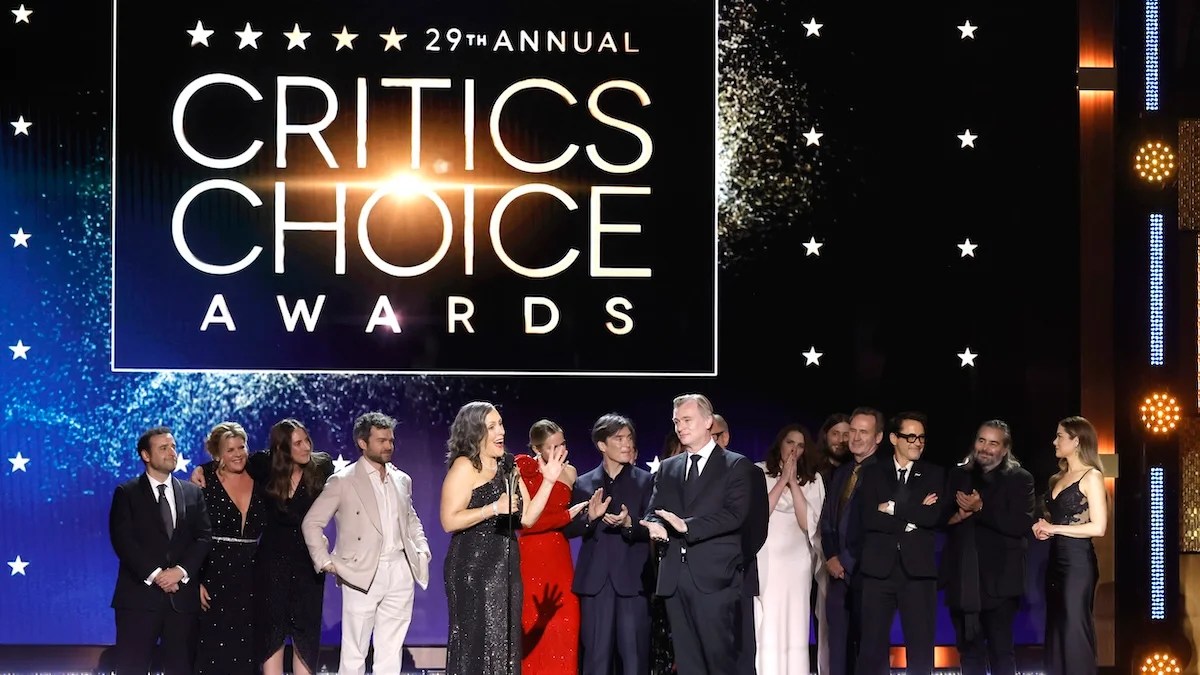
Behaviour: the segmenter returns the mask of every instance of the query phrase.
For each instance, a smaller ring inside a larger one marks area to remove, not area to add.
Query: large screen
[[[0,23],[0,50],[10,68],[0,107],[0,222],[11,245],[0,252],[0,402],[0,504],[11,521],[0,532],[3,610],[0,644],[109,644],[115,635],[110,600],[117,564],[106,534],[112,489],[142,471],[133,445],[141,430],[172,425],[181,449],[179,478],[204,461],[203,438],[214,423],[237,420],[260,449],[273,422],[295,416],[308,425],[318,448],[345,462],[358,458],[350,427],[358,414],[379,409],[398,418],[396,464],[414,478],[414,499],[435,553],[430,588],[417,594],[410,644],[444,645],[448,626],[441,567],[448,539],[436,520],[448,425],[461,404],[482,398],[501,405],[511,451],[523,452],[525,429],[544,416],[565,427],[573,463],[583,472],[599,463],[588,433],[598,415],[618,410],[635,420],[640,464],[652,461],[670,430],[670,399],[689,390],[707,394],[731,425],[731,448],[760,460],[780,427],[796,420],[816,429],[827,414],[861,405],[929,413],[929,457],[948,466],[962,459],[981,420],[1003,417],[1015,428],[1016,454],[1043,484],[1052,471],[1054,422],[1078,411],[1077,224],[1075,173],[1072,7],[999,6],[944,7],[760,0],[569,3],[536,1],[282,4],[121,1],[35,6]],[[1034,545],[1017,642],[1041,642],[1041,547]],[[331,581],[325,598],[325,640],[338,642],[341,598]],[[954,642],[943,610],[938,643]]]

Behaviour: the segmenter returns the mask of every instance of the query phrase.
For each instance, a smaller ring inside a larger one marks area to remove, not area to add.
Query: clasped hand
[[[672,512],[663,509],[659,509],[654,512],[667,523],[673,529],[682,535],[688,531],[687,523],[681,518]],[[645,520],[641,520],[640,523],[647,528],[652,539],[660,541],[668,541],[668,536],[666,529],[661,523]]]

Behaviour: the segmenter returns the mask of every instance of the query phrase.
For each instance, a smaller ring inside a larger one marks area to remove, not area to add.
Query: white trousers
[[[367,593],[342,584],[342,636],[339,675],[364,675],[366,658],[373,631],[374,635],[374,659],[372,672],[382,675],[395,675],[401,672],[403,643],[411,621],[414,596],[414,580],[405,555],[401,553],[393,559],[380,562],[374,579]]]

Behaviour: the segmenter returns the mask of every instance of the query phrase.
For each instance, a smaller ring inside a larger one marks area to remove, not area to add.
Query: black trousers
[[[697,588],[686,563],[681,568],[675,593],[665,599],[675,656],[678,675],[729,675],[737,672],[744,633],[742,625],[745,616],[742,606],[745,600],[741,593],[740,574],[730,586],[712,593],[704,593]]]
[[[177,612],[171,609],[155,610],[115,609],[116,638],[114,656],[117,675],[145,675],[150,669],[155,646],[160,644],[161,666],[165,675],[192,675],[197,635],[198,612]]]
[[[581,672],[585,675],[611,675],[617,662],[621,663],[621,673],[646,673],[649,669],[650,636],[650,605],[647,596],[618,596],[610,582],[606,581],[599,593],[593,596],[579,595],[581,623],[580,639],[581,645]]]
[[[849,675],[854,674],[860,640],[862,584],[861,575],[855,574],[848,580],[829,578],[827,583],[826,608],[827,637],[829,645],[830,675]]]
[[[1016,669],[1013,630],[1013,622],[1019,606],[1019,599],[1014,597],[986,602],[989,607],[979,613],[980,629],[972,640],[968,641],[965,636],[963,612],[951,609],[950,614],[956,633],[962,675],[988,675],[990,666],[990,675],[1015,675]]]
[[[889,672],[890,631],[896,611],[899,610],[907,659],[906,675],[929,675],[933,672],[936,623],[936,578],[909,577],[901,564],[897,563],[888,578],[863,577],[861,642],[855,670],[857,675],[885,675]]]

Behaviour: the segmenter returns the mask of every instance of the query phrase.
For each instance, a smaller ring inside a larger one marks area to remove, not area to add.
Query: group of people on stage
[[[932,673],[938,586],[953,619],[963,673],[1015,673],[1012,624],[1024,591],[1027,539],[1052,540],[1046,576],[1046,673],[1095,673],[1096,667],[1092,604],[1098,569],[1090,538],[1104,535],[1109,512],[1094,428],[1080,416],[1061,420],[1053,443],[1060,470],[1050,480],[1044,519],[1035,515],[1035,482],[1013,457],[1011,430],[999,419],[982,423],[967,460],[947,471],[923,458],[927,420],[918,412],[901,413],[889,421],[870,407],[828,417],[815,439],[802,424],[784,426],[759,464],[731,450],[729,424],[701,394],[685,394],[672,401],[673,429],[654,474],[637,466],[637,438],[633,421],[613,412],[597,419],[590,434],[601,464],[580,476],[568,461],[564,430],[548,419],[529,429],[529,452],[514,457],[506,451],[504,420],[495,405],[479,401],[463,405],[451,426],[438,519],[451,537],[443,566],[449,617],[447,671],[450,675],[708,673],[878,675],[889,672],[890,627],[899,612],[910,673]],[[329,455],[314,452],[306,428],[293,418],[273,426],[267,451],[248,454],[246,430],[231,421],[214,426],[205,445],[213,460],[194,471],[190,482],[175,480],[176,448],[170,428],[152,427],[137,440],[145,473],[115,489],[109,530],[120,564],[114,596],[117,672],[146,673],[159,642],[166,673],[283,673],[285,640],[293,642],[292,673],[316,670],[325,575],[334,575],[342,591],[341,673],[363,673],[373,646],[373,673],[398,673],[417,586],[427,587],[432,553],[412,501],[412,479],[392,464],[395,420],[377,411],[357,418],[352,435],[362,458],[335,473]],[[935,552],[935,531],[948,535],[939,565]],[[332,550],[323,532],[331,520],[337,524]],[[810,664],[810,632],[817,635],[817,662]],[[581,539],[577,560],[572,558],[570,538]],[[893,452],[879,452],[886,436]]]

